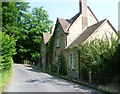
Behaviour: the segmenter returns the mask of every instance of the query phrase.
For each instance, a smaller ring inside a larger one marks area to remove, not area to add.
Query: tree
[[[29,3],[23,2],[3,2],[2,10],[3,14],[2,13],[3,20],[2,18],[3,26],[3,31],[11,37],[12,35],[16,40],[16,50],[17,54],[14,57],[15,62],[24,62],[26,60],[32,62],[40,62],[40,54],[41,38],[42,40],[41,36],[43,32],[47,32],[51,29],[49,28],[52,22],[52,21],[49,20],[49,14],[48,16],[47,11],[44,10],[43,7],[38,8],[34,8],[32,11],[32,13],[29,13]]]
[[[5,32],[9,35],[12,36],[10,35],[14,36],[13,35],[15,36],[18,31],[17,22],[16,20],[19,15],[18,16],[18,11],[16,7],[16,3],[14,2],[2,2],[2,22],[3,32]]]
[[[16,47],[15,49],[16,43],[15,36],[17,35],[18,31],[17,22],[16,20],[19,15],[18,16],[18,11],[16,7],[16,3],[14,2],[2,2],[2,32],[0,33],[1,41],[0,41],[2,46],[1,50],[2,52],[2,56],[0,56],[0,62],[2,65],[3,69],[9,69],[11,66],[13,62],[12,59],[13,57],[16,53]]]
[[[19,57],[22,61],[23,63],[25,59],[26,60],[27,60],[31,62],[31,63],[34,62],[35,62],[35,64],[39,62],[40,62],[40,50],[42,35],[43,32],[47,32],[51,29],[49,28],[52,22],[53,21],[51,21],[47,18],[49,17],[47,13],[43,8],[44,7],[39,7],[41,8],[35,8],[31,11],[33,12],[31,13],[24,14],[24,18],[23,16],[22,21],[23,19],[22,24],[23,28],[21,30],[20,38],[17,42],[18,48],[17,46],[18,50],[17,48],[17,53],[16,57]]]
[[[19,38],[17,37],[19,36],[22,25],[22,19],[24,15],[27,11],[29,7],[28,4],[29,3],[21,2],[2,2],[2,21],[3,31],[7,33],[7,34],[11,36],[12,35],[13,37],[13,34],[15,38]]]
[[[22,36],[18,36],[23,34],[20,33],[22,32],[20,31],[23,30],[22,23],[22,19],[25,12],[27,12],[28,4],[29,3],[21,2],[2,2],[2,32],[5,32],[7,34],[11,37],[12,37],[17,40],[18,43],[18,39]],[[18,48],[18,44],[17,44],[16,48]]]

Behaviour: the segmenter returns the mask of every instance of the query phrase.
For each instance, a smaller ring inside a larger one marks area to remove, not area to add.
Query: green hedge
[[[0,65],[2,68],[3,69],[9,69],[11,67],[12,63],[11,61],[12,61],[13,54],[14,56],[16,54],[16,50],[15,45],[16,47],[16,41],[13,37],[8,35],[3,32],[2,33],[1,38],[2,36],[2,41],[0,41],[2,44],[1,52],[2,52],[1,56],[0,57]]]
[[[3,32],[0,32],[0,45],[1,43],[0,48],[0,92],[4,89],[7,84],[8,81],[11,74],[11,70],[13,63],[13,58],[12,60],[13,55],[17,54],[16,53],[16,49],[15,48],[16,44],[16,40],[11,36],[8,35]]]
[[[89,73],[91,70],[91,75],[92,81],[93,83],[102,84],[108,83],[115,75],[117,75],[119,70],[118,70],[120,67],[119,60],[120,62],[120,47],[119,43],[114,39],[112,37],[111,40],[97,40],[97,39],[93,41],[92,41],[89,43],[84,44],[81,48],[79,48],[81,52],[80,58],[81,62],[81,69],[82,77],[83,79],[88,81],[89,79]]]

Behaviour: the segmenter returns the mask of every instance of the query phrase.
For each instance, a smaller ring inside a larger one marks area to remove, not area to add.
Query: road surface
[[[49,74],[38,71],[30,67],[27,67],[21,64],[14,64],[13,69],[13,76],[12,76],[8,86],[5,90],[4,92],[85,92],[89,93],[88,92],[92,94],[96,92],[97,92],[97,91],[87,87],[83,86],[70,82],[67,81],[50,75]]]

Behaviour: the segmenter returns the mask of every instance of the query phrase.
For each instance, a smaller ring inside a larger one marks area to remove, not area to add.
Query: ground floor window
[[[69,68],[71,69],[75,69],[75,53],[74,52],[70,52],[69,55]]]

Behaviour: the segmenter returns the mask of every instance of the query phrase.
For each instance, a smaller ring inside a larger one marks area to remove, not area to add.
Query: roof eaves
[[[97,21],[98,22],[99,22],[97,18],[89,6],[86,7],[91,11],[91,12]]]
[[[58,18],[58,20],[65,34],[66,33],[67,35],[68,31],[67,33],[67,28],[68,28],[69,24],[69,20],[68,19]],[[60,21],[62,20],[65,20],[66,24],[68,24],[68,27],[67,25],[66,27],[62,25],[64,24]]]
[[[83,43],[83,44],[87,42],[89,39],[90,38],[103,26],[107,21],[107,19],[105,19],[101,21],[99,23],[101,22],[100,27],[99,25],[97,29],[96,27],[96,30],[89,36],[88,37]]]
[[[69,29],[75,21],[80,15],[80,12],[78,13],[73,17],[70,19],[70,24],[67,29],[68,32],[69,30]]]
[[[111,27],[115,32],[117,35],[118,33],[112,25],[108,19],[107,20],[107,21]]]

